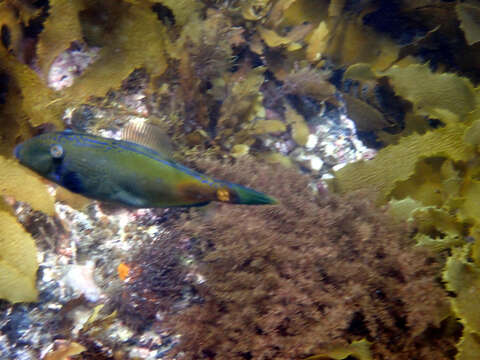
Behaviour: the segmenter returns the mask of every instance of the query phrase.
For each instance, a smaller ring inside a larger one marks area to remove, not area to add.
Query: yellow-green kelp
[[[309,357],[304,360],[317,360],[328,359],[341,360],[346,358],[350,356],[356,359],[361,360],[373,360],[371,353],[370,348],[371,343],[365,340],[360,340],[358,341],[354,341],[347,346],[343,347],[337,347],[326,350],[324,353],[320,353],[314,356]]]
[[[0,247],[1,251],[0,264],[0,298],[5,299],[13,303],[37,301],[37,292],[35,284],[37,267],[36,252],[36,247],[33,238],[23,228],[17,221],[15,217],[11,214],[3,203],[0,203]]]
[[[35,286],[37,267],[36,248],[34,240],[18,222],[8,205],[0,198],[0,288],[0,297],[14,303],[35,301],[37,297],[37,291]],[[39,180],[32,172],[22,167],[15,162],[0,155],[0,196],[13,196],[16,200],[27,202],[36,210],[42,211],[53,216],[54,208],[54,202],[52,196],[48,193],[46,185]]]

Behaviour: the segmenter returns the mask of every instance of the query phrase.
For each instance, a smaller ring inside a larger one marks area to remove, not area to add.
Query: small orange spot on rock
[[[118,275],[121,280],[124,281],[125,281],[128,276],[130,271],[130,267],[126,264],[124,263],[120,263],[117,268]]]

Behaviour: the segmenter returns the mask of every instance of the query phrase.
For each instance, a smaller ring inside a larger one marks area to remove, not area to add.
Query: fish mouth
[[[15,157],[20,160],[20,153],[23,147],[23,144],[18,144],[14,149],[14,151],[13,152]]]

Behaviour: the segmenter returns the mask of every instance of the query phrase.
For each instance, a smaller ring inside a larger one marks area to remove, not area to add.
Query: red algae
[[[192,212],[184,224],[178,224],[180,230],[197,240],[195,248],[199,271],[206,280],[194,286],[204,301],[169,317],[169,324],[182,335],[180,345],[174,349],[189,359],[300,359],[364,338],[371,342],[373,357],[379,359],[447,359],[455,352],[455,339],[442,333],[441,322],[446,316],[448,307],[445,292],[436,279],[440,265],[433,255],[421,250],[415,250],[405,227],[395,223],[361,195],[341,198],[326,193],[316,196],[308,186],[308,178],[293,170],[263,165],[246,159],[231,166],[210,162],[196,163],[201,169],[227,180],[231,178],[246,186],[253,186],[278,198],[281,205],[252,207],[218,205],[212,212]],[[428,336],[434,331],[435,337]]]

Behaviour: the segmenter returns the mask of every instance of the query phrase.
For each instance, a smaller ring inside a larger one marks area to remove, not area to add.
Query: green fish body
[[[92,199],[117,203],[136,208],[143,208],[205,205],[212,201],[218,201],[237,204],[276,204],[275,199],[252,189],[231,183],[214,179],[174,162],[153,149],[136,143],[69,131],[44,133],[19,144],[13,152],[21,164],[33,170],[42,176],[66,188],[71,191]]]

